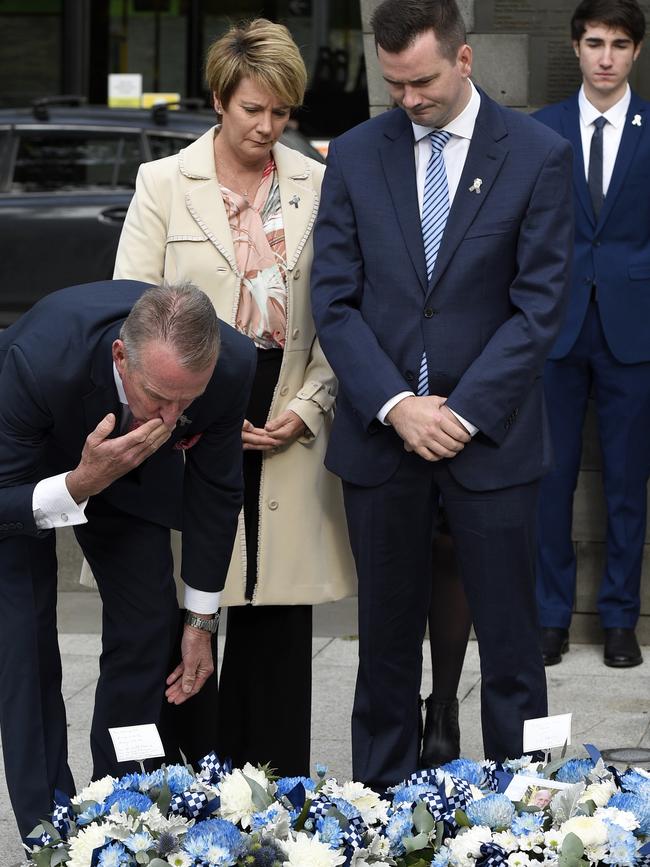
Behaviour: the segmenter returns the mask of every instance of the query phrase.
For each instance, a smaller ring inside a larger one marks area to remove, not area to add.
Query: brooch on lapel
[[[296,208],[298,208],[300,199],[300,197],[296,195],[295,195],[289,200],[289,204],[295,207]]]
[[[641,115],[639,114],[635,114],[634,118],[632,120],[632,125],[636,126],[641,127],[642,123]]]
[[[177,421],[176,426],[177,428],[189,425],[191,423],[191,419],[183,414],[181,414],[181,415]]]
[[[183,438],[176,442],[173,447],[174,450],[187,450],[193,447],[199,441],[202,436],[202,432],[200,432],[188,437]]]
[[[481,178],[475,178],[472,185],[468,188],[470,192],[474,192],[479,195],[481,191],[481,186],[483,182]]]

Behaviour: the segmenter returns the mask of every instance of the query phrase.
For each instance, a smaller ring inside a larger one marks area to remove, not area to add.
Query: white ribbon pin
[[[641,115],[640,114],[636,114],[633,119],[631,124],[636,126],[641,127],[642,123]]]
[[[474,192],[479,195],[481,191],[481,186],[483,182],[481,178],[475,178],[472,185],[468,188],[470,192]]]

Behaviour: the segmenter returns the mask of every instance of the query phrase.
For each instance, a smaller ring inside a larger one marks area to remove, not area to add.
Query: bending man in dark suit
[[[103,645],[91,733],[94,778],[130,770],[116,762],[108,727],[157,722],[164,699],[179,704],[197,692],[212,670],[211,634],[216,628],[219,589],[223,586],[242,500],[241,428],[255,362],[249,341],[219,322],[206,294],[190,285],[153,287],[135,281],[114,281],[74,287],[49,295],[0,336],[0,717],[6,777],[14,811],[23,837],[51,810],[55,788],[72,795],[75,789],[67,762],[66,725],[56,627],[56,563],[54,527],[74,524],[76,536],[93,570],[103,600]],[[167,679],[178,617],[168,529],[183,523],[182,575],[186,584],[186,614],[181,663]]]
[[[382,72],[398,107],[359,126],[331,143],[316,232],[312,279],[314,316],[323,348],[342,385],[326,463],[343,479],[349,529],[359,577],[359,668],[353,716],[353,775],[380,789],[393,784],[418,767],[418,706],[422,645],[431,584],[431,534],[440,491],[444,500],[480,646],[482,673],[482,719],[485,754],[494,759],[522,754],[522,721],[547,714],[546,687],[538,634],[534,593],[535,521],[538,481],[551,462],[540,377],[544,358],[557,333],[567,282],[571,232],[570,149],[565,141],[526,116],[500,107],[470,83],[471,57],[461,16],[453,0],[385,0],[374,13],[373,24]]]
[[[607,511],[606,556],[597,604],[605,636],[604,663],[618,668],[639,665],[643,658],[634,632],[640,612],[640,583],[646,526],[647,486],[650,466],[650,105],[630,90],[628,79],[645,35],[645,17],[636,0],[586,0],[577,7],[571,22],[573,44],[584,80],[580,91],[564,102],[539,111],[536,117],[570,141],[574,152],[573,192],[576,224],[570,299],[566,319],[545,368],[544,381],[557,464],[541,486],[537,591],[546,665],[559,663],[567,647],[576,586],[576,558],[571,534],[573,498],[580,465],[583,423],[590,393],[594,395],[602,457],[602,472]]]

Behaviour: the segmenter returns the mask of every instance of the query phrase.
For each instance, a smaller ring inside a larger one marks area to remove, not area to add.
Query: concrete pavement
[[[547,669],[550,714],[573,712],[573,751],[579,753],[582,742],[592,742],[602,749],[617,747],[650,747],[650,696],[648,689],[647,667],[650,663],[650,647],[643,649],[648,663],[633,669],[614,669],[603,666],[601,646],[574,643],[561,665]],[[340,603],[316,607],[313,648],[312,761],[326,763],[332,774],[343,780],[351,778],[351,763],[349,729],[358,647],[356,636],[356,600],[346,600]],[[67,708],[70,763],[79,788],[88,782],[91,768],[88,741],[100,645],[100,603],[95,593],[66,592],[59,595],[60,644],[64,671],[63,690]],[[463,755],[477,759],[482,757],[480,722],[480,670],[477,644],[472,640],[468,650],[459,692]],[[0,866],[20,863],[22,852],[4,781],[4,775],[0,773]],[[423,696],[430,692],[431,672],[428,651],[425,647]]]

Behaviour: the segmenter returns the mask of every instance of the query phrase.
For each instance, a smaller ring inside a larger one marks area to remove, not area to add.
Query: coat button
[[[424,313],[425,318],[431,318],[437,315],[439,311],[435,310],[431,308],[425,308]]]
[[[294,330],[293,328],[292,335],[293,339],[297,339],[300,333],[300,329],[299,328],[295,328]]]
[[[293,274],[293,279],[295,280],[299,280],[301,276],[301,270],[297,268]]]
[[[284,396],[285,395],[287,394],[289,390],[287,386],[283,386],[280,390],[280,394]]]
[[[277,510],[279,505],[279,503],[275,500],[270,500],[268,504],[269,509],[273,511]]]

